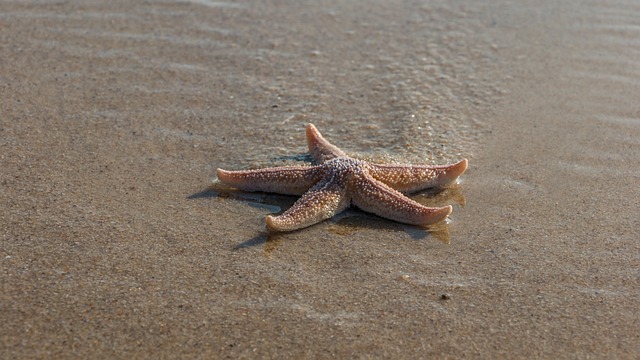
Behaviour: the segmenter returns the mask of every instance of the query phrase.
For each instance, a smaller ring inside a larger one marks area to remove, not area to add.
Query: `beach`
[[[632,1],[511,2],[419,1],[222,2],[177,0],[140,2],[3,2],[0,6],[0,200],[0,352],[5,359],[58,358],[637,358],[640,351],[640,104],[640,6]],[[313,122],[328,140],[356,158],[392,163],[445,164],[468,158],[469,167],[456,186],[439,193],[418,194],[411,197],[430,206],[454,205],[449,222],[428,229],[397,223],[354,209],[303,230],[272,234],[265,229],[265,216],[289,209],[297,197],[229,190],[215,183],[215,168],[236,170],[308,163],[305,124]]]

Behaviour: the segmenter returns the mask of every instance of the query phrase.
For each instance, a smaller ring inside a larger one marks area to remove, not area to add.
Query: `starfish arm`
[[[349,199],[346,195],[346,189],[343,183],[333,176],[321,181],[306,193],[288,210],[278,216],[266,216],[267,227],[271,230],[278,231],[290,231],[300,229],[317,223],[329,218],[345,209],[350,203]]]
[[[300,195],[304,193],[321,179],[324,171],[318,166],[292,166],[290,167],[279,167],[253,170],[237,171],[229,171],[221,169],[217,169],[217,176],[220,181],[228,185],[247,191],[255,191],[270,192],[288,195]]]
[[[450,205],[439,208],[426,207],[408,198],[402,194],[367,174],[362,174],[353,182],[351,194],[352,201],[358,208],[385,218],[404,223],[416,225],[429,225],[440,221],[444,219],[453,211]]]
[[[392,165],[369,164],[368,169],[371,176],[377,180],[401,192],[413,192],[430,188],[444,186],[453,183],[467,169],[468,161],[464,159],[457,163],[439,166]]]
[[[347,155],[344,152],[324,139],[321,134],[313,124],[309,123],[306,128],[306,134],[309,148],[309,152],[313,157],[316,162],[320,163],[338,157],[343,157]]]

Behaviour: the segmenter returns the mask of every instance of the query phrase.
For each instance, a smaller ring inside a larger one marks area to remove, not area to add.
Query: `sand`
[[[414,2],[362,0],[345,4],[339,1],[269,3],[192,1],[110,2],[3,2],[0,8],[0,173],[0,350],[3,358],[636,358],[640,350],[640,215],[640,63],[640,7],[634,1],[512,2]],[[415,197],[426,204],[455,205],[450,222],[429,231],[350,210],[333,219],[301,231],[274,235],[264,229],[264,216],[287,209],[296,197],[224,191],[210,186],[216,166],[237,169],[305,162],[304,124],[312,121],[330,141],[360,158],[430,164],[468,158],[471,166],[455,189]]]

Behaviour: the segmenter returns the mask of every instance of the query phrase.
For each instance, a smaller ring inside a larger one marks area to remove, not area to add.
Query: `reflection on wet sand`
[[[339,236],[348,236],[364,228],[375,229],[379,231],[394,232],[405,231],[413,240],[425,240],[429,235],[445,244],[450,244],[450,234],[448,226],[446,222],[442,222],[426,227],[420,227],[394,223],[385,219],[377,218],[373,215],[363,214],[348,214],[332,224],[327,229],[332,233]],[[277,249],[286,240],[290,233],[261,231],[253,237],[233,247],[234,251],[264,245],[263,252],[265,257],[270,257],[273,251]],[[306,231],[303,229],[297,232]],[[349,209],[346,213],[351,213]]]
[[[330,219],[328,230],[337,236],[348,236],[364,228],[393,232],[403,231],[415,240],[422,240],[426,238],[427,234],[432,236],[444,244],[449,244],[451,239],[447,220],[427,226],[416,226],[398,223],[363,212],[356,208],[352,207]],[[295,197],[283,195],[276,195],[258,192],[248,192],[232,188],[218,181],[214,181],[209,188],[188,197],[189,199],[208,198],[214,198],[218,201],[229,199],[243,201],[255,208],[267,209],[273,213],[281,213],[283,209],[289,208],[295,202]],[[466,202],[459,184],[454,184],[442,189],[430,189],[414,194],[411,198],[423,205],[433,207],[448,203],[455,203],[464,208]],[[265,256],[269,256],[274,249],[286,238],[286,233],[261,231],[259,234],[235,246],[234,250],[262,245],[264,244]],[[300,229],[295,232],[305,231],[305,229]]]

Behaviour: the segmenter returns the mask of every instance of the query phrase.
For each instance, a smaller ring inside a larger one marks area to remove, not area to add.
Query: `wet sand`
[[[0,349],[4,358],[279,358],[328,357],[421,358],[636,358],[640,349],[640,255],[638,210],[640,206],[640,64],[640,7],[632,2],[495,2],[490,5],[460,2],[318,2],[303,5],[293,1],[259,5],[202,1],[160,1],[140,3],[3,3],[0,9],[0,200],[4,207],[0,217]],[[336,218],[298,232],[270,236],[264,229],[264,216],[288,208],[296,198],[273,195],[230,192],[208,187],[216,167],[239,169],[303,162],[306,149],[303,126],[313,121],[329,140],[358,157],[396,162],[441,163],[469,157],[470,167],[457,188],[415,197],[426,204],[454,204],[451,222],[430,232],[350,210]]]

